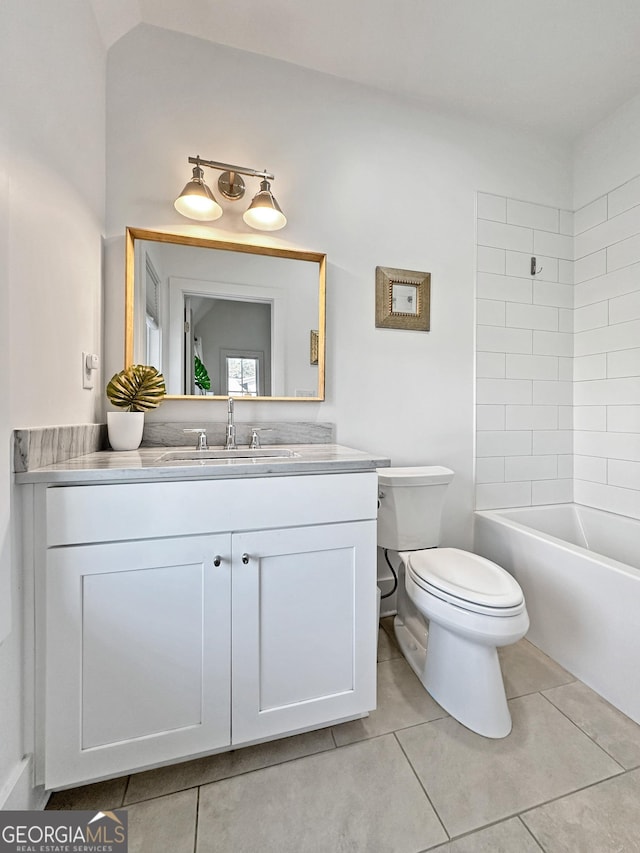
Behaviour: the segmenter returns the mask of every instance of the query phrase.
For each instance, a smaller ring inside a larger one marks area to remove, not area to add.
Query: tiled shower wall
[[[573,333],[573,214],[566,211],[479,192],[477,200],[477,264],[476,507],[480,509],[571,501],[573,492],[572,425]],[[536,257],[536,275],[531,275],[531,257]]]
[[[639,176],[575,212],[575,281],[574,404],[575,500],[579,503],[601,508],[640,519],[640,176]]]
[[[477,379],[476,506],[480,509],[572,501],[640,519],[640,175],[573,213],[483,193],[477,195]],[[538,274],[531,276],[531,257],[536,257]]]

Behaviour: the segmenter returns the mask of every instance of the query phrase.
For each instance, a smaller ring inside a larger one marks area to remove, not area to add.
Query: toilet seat
[[[477,613],[501,617],[512,616],[522,612],[525,606],[523,594],[516,580],[500,566],[480,556],[455,548],[436,548],[405,553],[405,565],[413,581],[425,591],[462,609]]]

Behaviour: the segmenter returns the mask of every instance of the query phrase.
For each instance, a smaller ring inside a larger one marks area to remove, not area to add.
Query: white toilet
[[[438,548],[441,514],[446,489],[454,473],[445,467],[378,468],[379,498],[377,538],[379,547],[397,552],[400,559],[397,596],[397,615],[394,621],[395,634],[403,654],[428,692],[449,714],[471,730],[487,738],[507,737],[512,727],[496,648],[513,643],[524,636],[530,624],[522,591],[515,579],[500,566],[474,554],[454,548]]]

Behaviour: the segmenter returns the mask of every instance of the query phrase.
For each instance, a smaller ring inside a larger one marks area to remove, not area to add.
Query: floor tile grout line
[[[129,774],[126,778],[126,782],[123,790],[121,807],[124,808],[125,806],[126,799],[129,786],[132,774]]]
[[[519,817],[526,826],[523,816],[528,813],[560,801],[576,794],[581,793],[609,781],[623,777],[630,771],[624,771],[621,773],[613,774],[557,796],[521,810],[510,815],[504,818],[504,820],[514,817]]]
[[[531,837],[535,843],[539,846],[543,853],[547,853],[546,849],[539,839],[535,835],[528,825],[524,821],[519,813],[516,818],[520,824]]]
[[[508,702],[509,702],[515,699],[518,699],[533,695],[537,693],[542,693],[541,689],[533,689],[526,692],[506,696]],[[558,687],[564,687],[575,682],[578,679],[574,679],[574,680],[562,683],[548,688],[544,688],[545,690],[550,689],[555,689]]]
[[[128,803],[124,807],[146,802],[197,788],[246,776],[252,773],[271,768],[288,764],[298,760],[332,752],[344,747],[336,746],[285,759],[283,760],[245,770],[241,772],[206,781],[199,781],[174,790],[168,791],[152,796],[146,796],[140,799],[133,800]],[[170,764],[164,766],[167,768],[174,766]],[[342,746],[349,746],[353,744],[346,744]]]
[[[604,747],[600,744],[574,720],[560,708],[553,703],[551,699],[545,695],[542,691],[538,691],[542,697],[544,699],[566,719],[580,732],[586,736],[592,743],[620,767],[624,773],[628,770]]]
[[[198,841],[199,822],[200,800],[200,786],[197,787],[196,802],[195,822],[194,835],[194,842],[193,853],[197,853]]]
[[[404,749],[400,741],[397,737],[395,732],[393,732],[393,736],[417,781],[434,813],[446,836],[448,841],[451,841],[451,836],[434,804],[412,763],[408,755]]]

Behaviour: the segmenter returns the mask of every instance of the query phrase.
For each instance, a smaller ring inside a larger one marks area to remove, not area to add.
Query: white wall
[[[29,775],[21,774],[23,753],[30,749],[22,734],[22,577],[20,571],[20,521],[17,510],[17,489],[11,490],[9,515],[5,510],[11,482],[10,435],[11,428],[94,421],[101,407],[101,379],[95,392],[81,390],[81,351],[101,352],[101,277],[105,160],[105,53],[90,6],[82,0],[6,0],[0,6],[0,56],[2,60],[0,87],[0,113],[7,138],[0,145],[0,382],[2,450],[0,454],[0,579],[0,595],[10,571],[13,575],[11,632],[0,648],[0,806],[8,802],[14,809],[31,807]]]
[[[586,133],[576,142],[573,154],[573,200],[572,209],[577,210],[640,174],[640,147],[637,142],[640,137],[640,96],[633,99]]]
[[[390,456],[394,464],[443,463],[457,472],[449,494],[444,538],[449,543],[468,544],[472,509],[475,193],[480,189],[560,207],[570,206],[570,152],[515,133],[429,112],[421,105],[297,67],[143,25],[120,40],[109,52],[107,132],[108,183],[106,345],[107,371],[123,366],[123,233],[127,225],[306,248],[327,253],[327,395],[324,404],[244,403],[237,408],[240,421],[265,419],[334,421],[339,442]],[[210,227],[188,225],[171,204],[190,174],[187,156],[198,155],[271,170],[277,177],[272,187],[290,222],[284,232],[260,236],[242,224],[242,208],[223,203],[225,215]],[[375,329],[375,269],[377,265],[428,271],[433,275],[430,333]],[[224,420],[223,402],[167,402],[152,416],[159,420]]]

